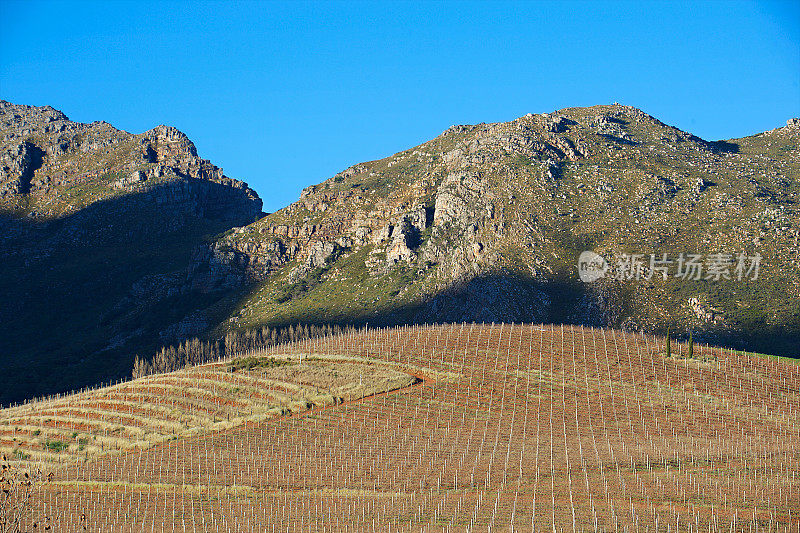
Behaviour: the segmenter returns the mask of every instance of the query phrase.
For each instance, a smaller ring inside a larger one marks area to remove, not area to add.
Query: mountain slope
[[[435,139],[382,160],[358,164],[321,183],[304,190],[299,201],[215,242],[196,267],[232,275],[253,283],[250,296],[239,302],[236,314],[217,330],[300,321],[358,321],[376,324],[464,320],[491,321],[571,322],[655,331],[700,332],[706,339],[800,356],[800,277],[796,252],[800,239],[797,211],[800,168],[800,125],[795,118],[785,127],[743,139],[709,142],[667,125],[637,109],[615,104],[525,116],[508,123],[454,126]],[[580,282],[577,265],[579,254],[586,249],[602,255],[612,265],[634,254],[641,254],[642,267],[591,283]],[[679,254],[702,254],[700,279],[677,278]],[[672,261],[665,280],[657,269],[650,275],[650,255]]]
[[[201,332],[208,324],[180,322],[187,314],[207,306],[220,305],[220,319],[225,316],[224,295],[193,295],[185,273],[199,245],[229,228],[249,223],[261,215],[261,199],[244,183],[224,177],[221,169],[198,157],[194,145],[182,132],[164,125],[134,136],[102,122],[83,124],[70,121],[64,114],[49,107],[32,107],[0,102],[0,292],[3,296],[0,317],[0,403],[90,384],[129,372],[135,350],[149,351],[184,334]]]
[[[567,109],[545,115],[528,115],[507,123],[454,126],[431,141],[381,160],[357,164],[318,185],[306,188],[297,202],[263,218],[257,193],[198,156],[193,143],[177,129],[161,126],[135,136],[104,123],[78,124],[52,108],[0,104],[0,290],[5,297],[0,314],[0,404],[128,375],[134,358],[188,337],[217,338],[234,329],[298,323],[527,322],[574,323],[673,333],[754,350],[800,357],[800,298],[798,202],[800,166],[800,122],[793,118],[785,127],[742,139],[708,142],[665,124],[635,108],[617,105]],[[582,251],[592,251],[629,268],[591,283],[581,282],[577,265]],[[700,279],[677,278],[679,255],[702,254]],[[667,279],[649,268],[650,255],[671,260]],[[712,253],[729,260],[716,280],[713,275]],[[758,275],[748,270],[760,256]]]
[[[696,346],[690,359],[687,344],[673,342],[667,357],[665,339],[614,330],[564,326],[454,324],[376,329],[283,345],[252,356],[253,369],[232,371],[238,364],[201,366],[0,412],[0,447],[8,458],[9,474],[43,468],[32,492],[32,519],[57,531],[154,531],[509,531],[797,531],[800,506],[798,411],[800,368],[795,361]],[[334,387],[346,382],[355,396],[340,395]],[[288,416],[278,416],[276,406],[294,404]],[[362,383],[377,393],[364,396]],[[344,401],[316,401],[334,395]],[[412,374],[422,381],[408,387]]]

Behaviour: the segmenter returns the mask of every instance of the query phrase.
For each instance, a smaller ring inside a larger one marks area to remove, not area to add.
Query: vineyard
[[[800,514],[800,367],[794,361],[695,345],[690,355],[687,345],[640,334],[569,326],[459,324],[366,330],[279,345],[263,351],[0,411],[0,445],[12,470],[47,473],[30,486],[30,508],[15,511],[25,527],[69,531],[147,532],[164,531],[619,531],[799,531]]]

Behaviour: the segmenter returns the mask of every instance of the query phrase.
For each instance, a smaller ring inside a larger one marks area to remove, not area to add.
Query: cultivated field
[[[49,471],[59,466],[109,455],[139,450],[161,443],[211,431],[220,431],[250,422],[262,421],[281,415],[344,402],[411,385],[419,380],[395,363],[360,357],[319,354],[303,357],[303,353],[284,353],[277,356],[255,357],[251,354],[227,361],[193,367],[165,374],[159,374],[112,386],[40,402],[31,403],[0,411],[0,451],[6,454],[10,464],[22,469],[38,469]]]
[[[686,346],[674,343],[668,359],[664,339],[573,326],[456,325],[375,330],[281,346],[255,357],[206,365],[0,412],[1,439],[17,469],[43,467],[51,474],[33,487],[33,519],[58,531],[365,531],[797,531],[800,526],[800,368],[795,362],[698,346],[689,360]]]

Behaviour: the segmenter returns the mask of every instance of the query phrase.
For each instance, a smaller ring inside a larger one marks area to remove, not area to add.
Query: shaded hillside
[[[800,371],[797,362],[696,345],[689,359],[687,345],[673,342],[667,357],[665,339],[614,330],[556,326],[458,324],[432,327],[416,326],[367,331],[286,345],[226,364],[206,365],[0,412],[0,446],[17,472],[39,462],[46,476],[33,487],[33,519],[60,531],[120,529],[132,532],[167,531],[511,531],[794,532],[800,522],[799,437]],[[280,405],[292,412],[278,415]]]
[[[435,139],[382,160],[357,164],[324,182],[304,189],[299,201],[213,243],[196,268],[242,277],[253,289],[216,333],[263,324],[334,321],[386,324],[415,322],[508,321],[580,323],[647,331],[692,331],[707,339],[756,350],[800,356],[800,218],[797,204],[800,191],[800,122],[792,119],[785,127],[743,139],[709,142],[667,125],[637,109],[614,104],[525,116],[508,123],[453,126]],[[592,284],[579,280],[578,255],[586,249],[600,254],[612,265],[629,266]],[[678,278],[680,256],[699,256],[700,269]],[[661,260],[667,254],[667,280],[649,259]]]
[[[135,136],[101,122],[79,125],[52,108],[0,104],[0,291],[0,403],[80,387],[129,374],[134,355],[151,356],[158,347],[192,337],[216,339],[233,330],[301,323],[386,324],[472,321],[543,322],[603,325],[652,332],[671,331],[757,351],[800,356],[800,218],[797,213],[800,190],[800,122],[793,118],[787,126],[747,138],[709,142],[665,124],[635,108],[617,105],[566,109],[550,114],[525,116],[507,123],[454,126],[433,140],[378,161],[356,164],[323,183],[306,188],[297,202],[263,218],[257,193],[199,156],[189,138],[174,128],[162,126]],[[581,282],[577,258],[586,249],[602,255],[611,265],[635,257],[617,279]],[[677,277],[679,255],[699,254],[702,270],[694,280]],[[648,262],[665,254],[672,260],[666,280]],[[722,274],[712,275],[711,257],[726,258]],[[748,269],[760,257],[758,276]]]
[[[205,294],[191,286],[186,273],[198,246],[231,227],[249,223],[261,215],[261,200],[246,184],[225,177],[221,169],[198,157],[194,145],[180,131],[163,126],[135,136],[103,123],[79,124],[49,107],[19,106],[0,101],[0,293],[3,297],[0,313],[0,403],[96,383],[129,372],[135,350],[151,351],[161,344],[204,330],[210,324],[225,317],[231,302],[226,303],[224,294]],[[194,322],[184,319],[195,312]]]

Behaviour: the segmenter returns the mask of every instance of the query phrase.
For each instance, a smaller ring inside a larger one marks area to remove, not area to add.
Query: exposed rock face
[[[495,217],[494,195],[489,184],[479,172],[455,172],[447,175],[438,188],[434,208],[432,237],[440,242],[426,248],[425,260],[443,264],[453,275],[454,279],[480,273],[486,262],[483,256],[484,246],[480,241],[481,237],[491,226],[491,222]]]
[[[417,245],[419,238],[417,228],[411,224],[408,218],[404,217],[401,221],[399,227],[393,232],[391,244],[388,247],[386,252],[387,256],[387,260],[391,265],[402,261],[408,261],[412,259],[415,254],[413,250]]]
[[[30,191],[31,181],[36,170],[41,167],[43,154],[40,148],[29,142],[25,142],[8,147],[1,158],[0,175],[0,182],[4,182],[0,187],[0,198],[9,195],[25,195]]]
[[[434,225],[440,226],[452,224],[464,231],[468,226],[476,224],[487,216],[492,217],[493,208],[487,197],[489,190],[488,184],[483,180],[479,172],[463,173],[449,173],[438,188],[435,204]],[[484,210],[474,208],[477,204],[483,204]]]
[[[796,119],[771,132],[740,140],[709,142],[667,125],[637,109],[615,104],[525,116],[508,123],[453,126],[435,139],[382,160],[354,165],[321,184],[305,188],[298,202],[222,239],[210,248],[225,248],[227,254],[213,258],[229,266],[224,274],[259,284],[264,299],[242,305],[238,317],[254,317],[249,325],[286,317],[281,283],[299,284],[316,269],[324,270],[322,277],[291,292],[295,320],[313,320],[320,315],[373,322],[470,320],[549,321],[625,327],[647,331],[693,328],[708,338],[742,338],[755,315],[765,330],[786,328],[792,332],[782,339],[796,339],[800,328],[800,308],[785,305],[786,299],[800,301],[800,263],[790,251],[800,246],[798,125]],[[669,278],[606,280],[588,286],[577,280],[577,256],[586,248],[619,260],[621,254],[639,253],[649,261],[650,255],[719,252],[769,255],[769,273],[742,289],[728,279],[715,286],[696,284],[691,290],[704,294],[703,312],[688,304],[674,269]],[[340,299],[317,303],[315,291],[339,291]],[[304,301],[317,312],[303,316]],[[751,295],[772,294],[766,300]]]
[[[309,247],[307,261],[307,265],[311,267],[322,267],[333,254],[336,247],[334,242],[316,241]]]
[[[202,333],[224,318],[226,292],[242,286],[241,268],[248,264],[249,255],[229,256],[223,249],[210,250],[204,244],[213,235],[253,222],[262,215],[260,198],[245,183],[226,177],[220,168],[199,157],[190,139],[174,128],[161,126],[135,136],[102,122],[83,124],[70,121],[64,114],[49,107],[32,107],[0,101],[0,292],[3,296],[0,318],[0,403],[87,385],[126,373],[135,352],[149,353],[163,343]],[[204,270],[196,267],[193,258],[203,257]]]
[[[147,175],[142,170],[138,170],[133,172],[128,176],[118,180],[113,183],[114,187],[122,189],[123,188],[143,182],[147,180]]]
[[[431,141],[381,160],[354,165],[322,183],[305,188],[298,201],[261,219],[261,201],[246,184],[226,177],[220,168],[199,157],[191,140],[174,128],[159,126],[138,136],[125,133],[105,123],[77,124],[56,110],[0,103],[0,291],[7,298],[0,312],[0,353],[16,354],[11,363],[0,358],[0,393],[23,383],[50,383],[50,391],[68,389],[67,381],[56,383],[45,365],[33,371],[25,361],[51,361],[57,353],[61,369],[90,363],[107,370],[109,356],[126,357],[187,336],[271,323],[330,322],[382,324],[474,320],[483,321],[579,323],[651,331],[695,331],[695,337],[766,351],[800,355],[800,212],[800,121],[745,139],[709,142],[665,124],[635,108],[617,105],[567,109],[503,123],[453,126]],[[760,256],[758,278],[736,279],[733,264],[722,279],[679,279],[675,262],[680,253]],[[622,277],[583,284],[578,275],[578,258],[585,249],[604,256]],[[650,256],[673,259],[670,276],[650,275]],[[638,266],[621,270],[623,257],[639,254]]]
[[[152,194],[154,199],[162,205],[177,202],[176,207],[200,216],[236,221],[239,225],[251,222],[261,216],[262,203],[257,194],[244,183],[224,176],[222,169],[199,157],[192,142],[177,129],[161,125],[140,135],[132,135],[102,122],[83,124],[70,121],[64,114],[49,107],[33,107],[0,101],[0,155],[0,209],[15,210],[30,203],[47,205],[46,209],[31,211],[32,217],[55,217],[74,212],[97,201],[123,194]]]

